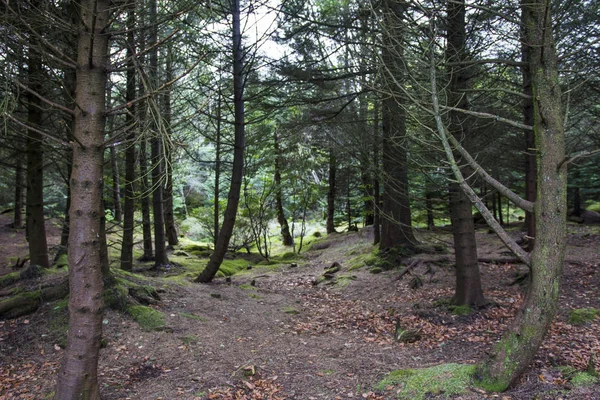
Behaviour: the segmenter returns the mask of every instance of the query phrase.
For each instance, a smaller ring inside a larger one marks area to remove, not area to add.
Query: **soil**
[[[476,363],[499,337],[519,306],[524,289],[518,285],[509,286],[518,272],[527,270],[521,265],[480,263],[484,290],[491,305],[466,316],[453,315],[442,302],[453,295],[454,279],[451,252],[416,255],[421,263],[399,280],[399,269],[372,275],[367,267],[348,271],[356,257],[373,249],[371,230],[331,235],[297,261],[298,265],[284,264],[267,269],[256,267],[232,277],[231,283],[219,278],[212,284],[174,284],[157,277],[151,278],[163,299],[154,307],[165,314],[167,327],[159,331],[145,331],[126,315],[110,310],[105,311],[104,326],[105,348],[101,349],[100,382],[103,399],[349,399],[353,398],[396,399],[396,388],[374,389],[374,385],[392,370],[425,367],[443,363]],[[501,398],[506,399],[600,399],[600,386],[573,387],[555,367],[570,366],[585,371],[591,356],[600,361],[600,317],[582,327],[567,323],[569,310],[585,307],[600,308],[600,237],[597,227],[569,225],[569,243],[559,312],[544,345],[530,369],[515,387],[502,394],[489,394],[475,389],[455,399]],[[0,323],[0,399],[51,399],[63,348],[64,333],[56,330],[56,303],[44,304],[35,314]],[[1,273],[11,272],[8,259],[25,253],[23,232],[3,228],[10,222],[7,215],[0,215]],[[509,257],[496,237],[483,229],[477,232],[479,256],[490,258]],[[446,231],[418,232],[422,243],[450,245],[452,239]],[[399,343],[394,338],[397,323],[404,329],[418,329],[422,338],[414,343]],[[338,284],[313,284],[336,261],[342,269],[334,274]],[[422,284],[418,289],[410,289],[417,275]],[[54,243],[58,231],[54,230],[50,242]],[[426,398],[446,398],[442,394]]]

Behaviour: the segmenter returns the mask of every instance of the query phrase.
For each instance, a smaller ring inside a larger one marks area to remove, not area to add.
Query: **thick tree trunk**
[[[337,161],[334,152],[330,145],[329,154],[329,164],[328,183],[327,206],[326,226],[326,230],[327,234],[336,233],[334,220],[335,210],[336,179]]]
[[[523,101],[523,123],[529,126],[533,126],[534,122],[534,111],[531,72],[529,64],[529,60],[530,46],[525,37],[525,28],[524,21],[522,21],[521,32],[521,50],[523,66],[521,68],[523,94],[527,96]],[[535,141],[535,136],[533,130],[528,130],[524,131],[525,139],[525,199],[531,202],[535,202],[536,198],[536,164]],[[530,212],[525,212],[525,227],[527,232],[528,246],[528,250],[532,251],[535,246],[535,218],[534,214]],[[523,19],[524,13],[521,14]]]
[[[179,243],[176,224],[175,225],[173,195],[173,177],[172,154],[171,146],[165,146],[165,171],[166,183],[164,189],[164,214],[166,237],[167,241],[170,246],[175,246]],[[172,135],[171,120],[172,115],[171,102],[171,87],[167,87],[163,97],[163,117],[168,136]],[[172,53],[170,45],[167,48],[165,76],[166,83],[173,80]]]
[[[564,125],[555,46],[552,29],[551,0],[530,0],[523,3],[522,8],[526,42],[531,46],[529,62],[531,73],[534,104],[534,129],[537,153],[537,199],[535,205],[536,243],[531,255],[530,284],[523,304],[512,324],[484,362],[479,371],[481,381],[488,390],[503,391],[516,380],[532,361],[548,331],[557,308],[561,276],[565,253],[566,231],[566,187],[567,171],[565,162]]]
[[[394,87],[397,83],[403,84],[405,73],[403,33],[405,4],[391,0],[385,0],[383,20],[384,27],[382,57],[386,67],[383,76],[384,81],[390,91],[396,94],[383,100],[383,182],[384,186],[380,249],[414,245],[416,241],[413,232],[408,186],[407,150],[408,144],[406,132],[406,116],[403,106],[404,100],[401,89]]]
[[[24,172],[23,168],[22,157],[18,156],[16,157],[15,180],[14,207],[14,211],[12,227],[17,228],[23,228],[23,217],[22,213],[23,203],[23,194]]]
[[[233,75],[234,97],[234,153],[231,182],[223,223],[218,236],[217,243],[207,266],[197,278],[197,282],[206,283],[212,281],[218,270],[223,260],[231,238],[236,218],[242,184],[244,161],[245,135],[244,106],[244,88],[245,78],[243,68],[244,64],[240,20],[240,0],[232,0],[233,31],[232,35],[233,47]]]
[[[425,194],[427,222],[427,230],[431,230],[435,229],[435,225],[433,209],[433,194],[429,191],[425,193]]]
[[[471,202],[465,193],[461,189],[458,183],[451,183],[449,188],[450,208],[456,264],[456,286],[453,300],[456,305],[471,305],[478,306],[485,303],[481,283]],[[447,59],[451,62],[464,61],[466,56],[465,2],[448,2],[448,32]],[[450,81],[448,93],[448,100],[451,105],[466,110],[469,106],[464,90],[467,89],[468,71],[463,67],[455,67],[449,66],[448,71]],[[458,140],[469,137],[468,124],[462,113],[454,111],[450,113],[449,131]],[[470,171],[463,168],[462,175],[469,177]]]
[[[281,158],[282,156],[279,145],[279,139],[276,129],[274,135],[274,148],[275,156],[274,173],[275,193],[276,209],[277,219],[281,229],[282,241],[284,246],[293,246],[294,242],[292,235],[290,233],[289,226],[284,212],[282,195],[281,178]]]
[[[44,161],[43,150],[43,140],[42,135],[33,129],[27,131],[27,184],[26,207],[26,221],[27,229],[26,233],[29,245],[30,261],[32,265],[38,265],[47,269],[50,265],[48,255],[44,213],[43,180],[43,165]],[[37,93],[42,93],[42,63],[38,40],[32,35],[28,52],[28,81],[29,88]],[[34,128],[40,128],[42,117],[42,107],[41,100],[29,91],[27,95],[28,113],[28,125]],[[40,5],[40,1],[33,1],[32,6],[35,10]]]
[[[69,270],[70,297],[69,302],[69,327],[66,350],[59,374],[55,400],[100,399],[97,375],[98,356],[102,331],[103,305],[103,288],[102,271],[103,243],[98,236],[101,231],[104,214],[102,206],[105,92],[108,55],[108,32],[110,0],[85,0],[81,3],[77,64],[77,80],[74,136],[77,140],[73,145],[73,168],[70,181],[72,196],[70,213]]]
[[[121,269],[129,271],[133,270],[133,261],[134,229],[135,223],[134,219],[135,207],[135,145],[134,141],[135,137],[135,115],[136,107],[132,105],[127,109],[126,120],[126,124],[128,132],[125,153],[125,194],[123,214],[123,235],[120,262]],[[136,81],[135,66],[133,58],[135,51],[135,39],[134,35],[135,23],[135,0],[129,0],[127,7],[127,49],[126,53],[127,59],[126,88],[125,100],[128,104],[135,99],[136,93]]]

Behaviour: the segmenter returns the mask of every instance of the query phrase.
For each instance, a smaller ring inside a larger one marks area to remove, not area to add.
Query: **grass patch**
[[[192,335],[188,335],[188,336],[181,337],[182,342],[186,345],[196,344],[200,342],[200,341],[197,336]]]
[[[596,316],[600,315],[600,310],[593,308],[582,308],[580,309],[575,309],[571,310],[570,315],[569,313],[568,323],[572,325],[584,325],[594,320]]]
[[[463,364],[445,364],[423,369],[406,369],[393,371],[389,375],[376,385],[376,390],[386,390],[395,389],[398,399],[410,399],[421,400],[426,398],[428,394],[437,395],[443,394],[450,396],[467,393],[474,373],[476,369],[476,365],[464,365]]]
[[[257,290],[257,288],[256,287],[249,284],[242,284],[238,286],[240,289],[247,290]]]
[[[127,307],[127,312],[143,329],[148,331],[164,329],[165,325],[165,319],[163,313],[152,308],[147,306],[135,305]]]
[[[590,386],[594,385],[599,382],[598,381],[598,377],[596,377],[586,372],[576,372],[569,381],[576,387],[585,386]]]
[[[182,317],[199,321],[207,321],[207,319],[203,317],[199,316],[189,313],[184,312],[180,312],[179,315]]]

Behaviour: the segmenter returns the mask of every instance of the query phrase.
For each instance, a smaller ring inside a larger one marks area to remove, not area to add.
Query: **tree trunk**
[[[43,185],[43,165],[44,161],[43,150],[43,140],[42,135],[33,129],[27,131],[27,183],[26,206],[26,233],[29,245],[30,261],[31,265],[38,265],[44,268],[50,267],[45,227]],[[39,53],[39,42],[33,34],[30,38],[30,46],[28,52],[28,84],[30,89],[37,93],[41,93],[43,76],[41,55]],[[42,107],[41,100],[29,91],[27,95],[28,111],[28,125],[34,128],[40,128],[42,117]],[[34,11],[40,6],[40,0],[33,1],[31,5]]]
[[[179,243],[176,224],[175,225],[173,195],[173,177],[172,154],[171,146],[165,146],[165,166],[166,184],[164,188],[164,210],[165,228],[167,241],[170,246],[175,246]],[[163,117],[167,133],[170,137],[172,133],[171,120],[172,115],[171,102],[171,88],[170,86],[165,89],[163,100]],[[165,82],[173,81],[172,52],[170,43],[167,47],[165,78]]]
[[[148,175],[147,142],[146,138],[142,137],[140,141],[139,156],[139,160],[141,191],[142,222],[143,232],[143,254],[142,259],[147,261],[154,259],[153,252],[152,229],[152,223],[150,209],[150,188]],[[145,111],[141,112],[146,106],[146,104],[140,104],[140,123],[144,125],[147,112]]]
[[[379,163],[380,141],[379,116],[380,104],[379,98],[375,99],[373,130],[373,176],[373,208],[374,216],[373,220],[374,234],[373,244],[375,245],[379,244],[381,239],[380,232],[380,204],[381,200],[380,195],[380,167]]]
[[[275,156],[274,173],[275,193],[276,209],[277,219],[281,229],[282,241],[284,246],[293,246],[294,242],[292,235],[290,233],[289,226],[285,214],[283,206],[281,180],[281,158],[282,156],[279,145],[279,138],[276,129],[274,135],[274,148]]]
[[[120,189],[119,174],[118,161],[115,148],[112,145],[110,148],[110,155],[112,171],[113,184],[112,191],[113,197],[114,217],[115,222],[121,222],[122,218],[121,198]]]
[[[22,214],[23,202],[23,182],[24,178],[22,158],[19,154],[16,158],[15,181],[14,204],[14,211],[12,227],[17,228],[23,228],[23,218]]]
[[[70,210],[69,273],[70,294],[69,303],[69,326],[66,350],[58,378],[55,400],[100,399],[97,376],[98,356],[102,331],[103,306],[102,253],[102,241],[98,237],[104,217],[102,205],[105,91],[107,75],[109,10],[112,2],[105,0],[83,0],[81,4],[78,44],[76,98],[74,138],[78,139],[73,143],[73,168],[71,178],[72,201]]]
[[[431,230],[435,229],[435,224],[433,210],[433,197],[432,193],[428,191],[428,192],[425,193],[426,202],[427,224],[427,230]]]
[[[496,192],[495,195],[497,204],[498,216],[498,220],[500,224],[500,225],[504,225],[504,216],[502,208],[502,195],[498,192]]]
[[[120,262],[121,269],[128,271],[133,271],[133,260],[134,230],[135,222],[134,218],[135,208],[135,141],[135,114],[137,107],[133,105],[128,107],[126,116],[127,142],[125,153],[125,196],[123,214],[123,235]],[[135,23],[135,0],[129,0],[127,6],[127,48],[126,55],[127,59],[126,88],[125,101],[129,104],[135,99],[136,93],[136,79],[135,66],[133,58],[135,51],[135,39],[134,35]]]
[[[337,163],[333,148],[330,145],[329,154],[329,163],[328,186],[327,205],[326,230],[327,234],[330,234],[336,232],[334,219],[335,211],[336,177]]]
[[[523,94],[527,96],[523,101],[523,123],[529,126],[533,126],[534,122],[534,111],[531,72],[529,64],[529,60],[530,46],[525,37],[525,26],[522,19],[521,34],[521,50],[523,66],[521,68]],[[535,202],[536,198],[536,165],[535,142],[535,136],[533,130],[528,130],[524,131],[525,139],[525,199],[531,202]],[[534,214],[530,212],[525,212],[525,227],[527,232],[528,250],[532,251],[535,246],[535,218]],[[523,20],[524,13],[521,15]]]
[[[472,210],[472,205],[467,195],[461,189],[459,184],[454,182],[449,185],[450,208],[456,263],[456,286],[453,300],[455,304],[479,306],[485,303],[481,283]],[[448,2],[448,30],[447,59],[451,62],[458,62],[466,60],[466,42],[465,9],[464,1]],[[464,92],[467,88],[468,72],[467,68],[448,66],[449,81],[448,102],[455,107],[465,109],[469,107],[467,97]],[[469,138],[468,123],[461,112],[451,111],[450,116],[449,131],[458,141]],[[469,169],[463,168],[460,173],[467,177],[471,175]]]
[[[382,78],[394,96],[389,96],[383,100],[383,180],[384,188],[380,248],[384,249],[402,246],[413,246],[416,242],[413,232],[408,186],[407,150],[408,144],[406,130],[406,116],[403,106],[404,100],[401,89],[394,87],[395,83],[403,84],[405,73],[403,33],[405,5],[392,0],[385,0],[383,20],[384,25],[382,58],[386,67]]]
[[[235,222],[240,198],[240,193],[242,184],[244,161],[245,135],[244,106],[244,90],[245,78],[243,68],[244,64],[240,20],[240,0],[232,0],[233,30],[232,34],[233,48],[233,75],[234,97],[234,153],[231,182],[223,223],[218,236],[217,243],[207,266],[197,278],[197,282],[206,283],[212,281],[222,262],[229,245]]]
[[[215,165],[214,196],[214,203],[213,226],[214,233],[213,242],[214,247],[216,248],[219,234],[219,227],[220,207],[219,208],[220,193],[221,159],[221,93],[219,89],[217,108],[216,144]]]
[[[535,356],[549,328],[557,308],[561,276],[565,253],[566,231],[566,179],[565,146],[564,124],[555,45],[552,29],[551,0],[531,0],[522,2],[522,8],[526,42],[530,45],[529,67],[531,71],[534,106],[534,130],[537,153],[537,199],[535,205],[536,243],[531,255],[530,283],[524,301],[513,322],[481,366],[479,372],[481,381],[488,390],[502,391],[509,387],[524,372]]]
[[[166,251],[166,242],[164,216],[163,193],[163,187],[165,175],[163,171],[162,132],[160,128],[161,124],[158,119],[162,118],[158,112],[154,112],[150,122],[152,127],[151,150],[152,203],[154,223],[155,268],[169,263]],[[157,12],[157,0],[151,0],[149,3],[149,14],[150,32],[148,45],[151,49],[149,53],[149,81],[153,89],[159,87],[158,68],[158,52],[157,43],[158,39]],[[153,98],[150,102],[151,107],[156,111],[159,111],[157,99]]]

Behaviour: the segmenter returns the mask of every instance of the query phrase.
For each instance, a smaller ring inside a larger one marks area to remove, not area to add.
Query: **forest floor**
[[[197,284],[180,279],[168,279],[175,271],[165,270],[147,280],[160,290],[161,301],[153,307],[164,314],[167,326],[159,330],[145,331],[127,315],[107,309],[103,323],[106,346],[100,354],[100,382],[103,399],[370,399],[417,398],[393,384],[379,383],[391,370],[428,367],[444,363],[473,364],[480,360],[510,322],[523,297],[524,287],[509,285],[525,267],[517,264],[480,263],[485,295],[493,304],[468,315],[455,315],[449,310],[447,300],[453,295],[454,281],[451,251],[412,256],[421,261],[410,273],[397,280],[401,268],[374,274],[364,265],[373,252],[371,229],[353,233],[334,234],[319,240],[295,262],[261,267],[251,257],[248,262],[254,267],[232,277],[230,283],[221,278],[210,284]],[[600,231],[598,226],[569,225],[568,251],[558,314],[537,358],[518,384],[503,394],[489,394],[477,388],[467,388],[462,394],[430,393],[423,398],[485,399],[600,399],[600,385],[576,386],[569,380],[575,370],[586,371],[591,356],[600,361],[600,317],[582,326],[567,323],[571,310],[592,307],[600,310]],[[51,399],[63,351],[66,314],[63,301],[45,304],[33,315],[0,322],[0,399]],[[0,217],[0,263],[5,266],[24,252],[23,232],[4,228],[11,220],[4,215]],[[484,228],[477,231],[479,257],[490,258],[508,257],[500,241]],[[418,232],[420,241],[450,249],[451,237],[447,231]],[[412,344],[395,341],[396,323],[404,329],[418,329],[421,338]],[[333,278],[317,285],[312,284],[336,261],[342,267]],[[148,271],[148,266],[139,265],[135,272]],[[432,376],[429,381],[440,381],[443,376]],[[410,289],[419,280],[422,286]],[[0,273],[11,271],[6,266]]]

